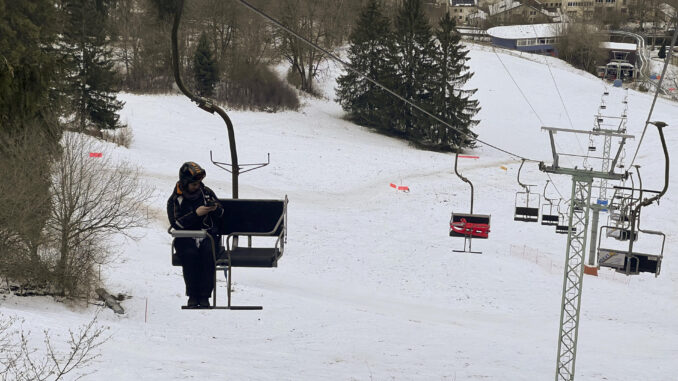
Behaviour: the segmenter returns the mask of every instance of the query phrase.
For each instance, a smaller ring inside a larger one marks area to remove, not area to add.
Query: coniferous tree
[[[439,123],[433,123],[428,130],[427,139],[427,144],[442,150],[455,149],[473,146],[473,140],[477,135],[471,132],[470,128],[479,123],[473,117],[479,110],[478,100],[469,99],[478,89],[463,89],[464,84],[474,75],[466,64],[468,60],[468,52],[460,42],[460,36],[456,29],[455,20],[447,13],[441,19],[435,34],[439,41],[434,63],[436,68],[431,79],[433,95],[431,99],[431,110],[438,116],[470,136],[462,136],[459,132]]]
[[[33,275],[40,271],[38,250],[43,241],[43,230],[50,206],[49,201],[50,168],[53,159],[57,154],[61,131],[58,121],[60,109],[55,95],[59,65],[53,50],[58,32],[57,13],[52,0],[0,0],[0,166],[3,178],[0,194],[0,204],[7,206],[0,213],[0,277],[13,281],[34,280]]]
[[[435,52],[435,44],[430,25],[424,12],[421,0],[404,0],[397,12],[394,25],[394,41],[393,48],[390,54],[390,60],[395,63],[397,80],[396,91],[402,96],[421,106],[425,106],[430,103],[432,94],[430,87],[431,77],[434,70],[433,63]],[[426,115],[408,105],[404,105],[400,102],[392,102],[390,114],[394,116],[393,125],[396,131],[412,141],[420,142],[433,121]]]
[[[219,79],[218,76],[218,68],[209,45],[207,34],[203,32],[200,37],[194,57],[194,62],[193,69],[197,92],[201,96],[208,97],[212,95],[215,87]]]
[[[82,131],[90,127],[94,127],[98,129],[112,129],[120,127],[118,111],[122,108],[123,103],[117,100],[114,88],[115,76],[111,51],[108,45],[108,13],[114,0],[62,0],[61,4],[64,16],[64,29],[61,47],[65,60],[70,65],[66,80],[71,85],[66,93],[70,100],[75,118],[74,123],[76,128]]]
[[[390,22],[387,17],[383,15],[382,4],[377,0],[370,0],[362,10],[356,25],[349,38],[350,47],[347,55],[353,68],[373,79],[388,86],[393,80],[393,63],[388,60],[388,53],[392,48],[390,34]],[[385,107],[391,102],[390,95],[368,80],[352,71],[348,72],[338,78],[337,100],[356,123],[387,131],[391,125],[388,120],[388,112]]]
[[[52,100],[52,89],[56,88],[55,80],[58,73],[58,67],[52,48],[56,39],[56,11],[49,0],[35,0],[15,1],[0,0],[0,124],[3,132],[18,131],[25,127],[23,122],[30,121],[32,125],[38,124],[52,136],[54,140],[58,140],[55,110]]]

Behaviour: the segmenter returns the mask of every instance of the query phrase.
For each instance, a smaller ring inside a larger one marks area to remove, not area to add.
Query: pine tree
[[[43,131],[47,130],[57,140],[56,112],[51,101],[51,89],[56,87],[55,81],[58,71],[57,63],[52,50],[56,37],[56,11],[49,0],[35,0],[15,1],[0,0],[0,125],[3,132],[22,130],[25,121],[42,125]]]
[[[67,93],[73,107],[75,127],[82,131],[90,127],[94,127],[98,129],[112,129],[120,127],[118,111],[122,108],[123,103],[117,100],[114,88],[115,78],[112,55],[108,43],[108,13],[114,0],[62,0],[61,4],[64,16],[64,29],[61,49],[65,60],[70,66],[66,76],[66,81],[71,85]]]
[[[431,108],[434,114],[470,136],[462,136],[459,132],[439,123],[432,124],[427,135],[427,144],[442,150],[457,150],[461,148],[473,146],[473,140],[477,135],[471,132],[470,128],[479,122],[471,118],[479,112],[478,101],[469,99],[478,89],[469,90],[462,87],[473,75],[466,64],[469,60],[468,53],[460,42],[460,36],[456,29],[455,20],[447,13],[440,20],[438,27],[435,33],[439,42],[434,62],[436,70],[431,78],[433,94]]]
[[[658,57],[662,59],[665,59],[666,57],[666,44],[667,43],[663,42],[658,53]]]
[[[388,52],[392,49],[390,35],[390,20],[383,14],[382,5],[379,0],[370,0],[361,11],[358,21],[349,38],[350,47],[347,55],[353,68],[374,80],[388,86],[393,79],[393,65],[388,59]],[[343,109],[349,113],[352,120],[359,124],[387,131],[391,126],[388,115],[385,111],[386,106],[392,101],[389,94],[368,80],[349,70],[345,75],[338,77],[337,101],[341,104]]]
[[[398,9],[394,25],[394,39],[393,48],[390,54],[391,61],[395,63],[397,83],[396,90],[401,96],[421,106],[429,104],[431,99],[432,93],[430,88],[431,76],[434,70],[433,63],[435,52],[435,45],[430,25],[423,11],[421,0],[404,0],[402,6]],[[432,121],[430,117],[409,106],[398,101],[391,103],[390,114],[394,116],[393,124],[396,131],[410,140],[417,142],[421,141]]]
[[[208,42],[207,34],[203,32],[200,37],[194,57],[194,63],[193,67],[194,73],[194,78],[196,83],[197,93],[201,96],[209,97],[213,94],[214,88],[219,80],[218,75],[218,68]]]

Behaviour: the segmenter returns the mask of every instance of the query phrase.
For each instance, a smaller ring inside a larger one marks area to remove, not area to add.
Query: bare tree
[[[602,35],[595,33],[595,29],[592,25],[581,23],[574,23],[569,25],[563,34],[559,37],[558,46],[559,57],[576,67],[594,74],[596,73],[596,66],[605,64],[607,58],[606,51],[599,46],[603,40]]]
[[[282,23],[298,34],[327,50],[331,51],[342,42],[346,31],[345,25],[340,21],[344,18],[339,16],[347,6],[347,2],[340,0],[281,0],[279,4],[279,11]],[[301,90],[313,94],[313,80],[317,77],[319,65],[327,58],[322,53],[303,42],[293,35],[279,29],[277,33],[280,54],[291,64],[291,70],[298,75]]]
[[[70,133],[64,135],[62,142],[63,149],[60,160],[55,163],[51,187],[52,209],[47,221],[47,231],[54,249],[54,258],[56,285],[61,294],[77,295],[88,291],[81,288],[91,283],[95,265],[106,263],[108,258],[110,245],[108,239],[115,234],[121,234],[133,238],[130,229],[142,226],[147,220],[147,208],[145,204],[152,196],[152,191],[140,185],[140,171],[125,162],[112,162],[105,148],[97,149],[87,136]],[[100,152],[102,157],[89,157],[92,150]]]
[[[12,317],[8,318],[0,315],[0,367],[0,381],[12,380],[17,381],[53,381],[62,380],[67,375],[79,374],[74,379],[79,379],[88,374],[86,369],[91,362],[100,356],[97,351],[110,337],[104,335],[108,328],[97,325],[98,312],[90,322],[84,325],[76,332],[69,330],[68,351],[63,353],[55,345],[48,330],[44,331],[44,339],[45,347],[43,351],[32,348],[29,341],[30,334],[21,329],[13,330],[18,320]]]

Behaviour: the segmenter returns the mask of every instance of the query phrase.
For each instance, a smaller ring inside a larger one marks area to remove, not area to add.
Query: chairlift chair
[[[558,234],[568,234],[569,227],[569,223],[565,215],[565,214],[560,211],[560,201],[558,204],[558,210],[559,220],[555,228],[555,232]],[[576,233],[576,226],[572,226],[573,233]]]
[[[283,254],[286,241],[287,213],[288,196],[281,200],[254,200],[238,199],[238,178],[239,174],[268,165],[270,161],[270,156],[267,163],[238,164],[234,128],[228,114],[214,102],[204,97],[195,95],[186,87],[181,79],[181,67],[179,57],[178,32],[183,6],[181,1],[175,16],[171,33],[172,67],[176,83],[180,91],[184,94],[201,109],[212,114],[216,113],[222,118],[227,128],[232,164],[212,162],[219,167],[232,173],[232,199],[219,199],[226,212],[215,223],[218,233],[226,243],[226,247],[205,230],[177,231],[170,229],[170,234],[175,238],[188,238],[207,239],[211,241],[213,258],[215,267],[215,282],[211,309],[252,310],[261,310],[262,306],[231,306],[232,267],[249,267],[268,268],[275,267]],[[216,306],[216,296],[217,292],[216,273],[223,270],[227,274],[228,306]],[[252,242],[255,236],[257,240],[266,239],[272,242],[254,247]],[[237,244],[240,237],[247,237],[247,247],[242,247]],[[178,264],[173,241],[171,248],[174,266]]]
[[[286,240],[287,216],[287,206],[288,200],[286,196],[284,200],[240,199],[219,199],[220,204],[226,212],[221,218],[215,218],[215,225],[223,240],[218,242],[206,230],[175,230],[170,228],[169,232],[175,239],[184,237],[210,240],[215,268],[213,298],[211,309],[252,310],[261,310],[262,306],[235,306],[231,304],[232,284],[232,267],[275,268],[283,254]],[[217,291],[216,274],[221,271],[227,274],[227,306],[217,306]],[[181,266],[181,262],[176,254],[173,240],[171,249],[173,266]],[[268,238],[268,244],[253,247],[253,237],[260,239]],[[247,247],[238,246],[239,237],[247,237]]]
[[[618,272],[628,275],[636,275],[643,272],[655,273],[655,277],[659,275],[664,251],[666,236],[663,232],[659,231],[641,229],[639,216],[642,208],[651,205],[654,201],[658,201],[667,192],[669,181],[669,156],[662,128],[667,125],[662,122],[653,122],[658,130],[665,159],[664,188],[660,192],[643,190],[642,183],[638,166],[636,166],[639,184],[638,188],[639,194],[636,204],[629,205],[631,209],[629,224],[631,228],[629,232],[620,231],[619,236],[615,237],[615,233],[609,233],[603,234],[602,230],[618,230],[619,226],[603,226],[599,235],[598,245],[597,249],[599,266],[613,268]],[[607,246],[608,242],[603,248],[602,239],[612,236],[619,241],[625,241],[620,238],[627,238],[628,246],[621,248]],[[640,251],[636,242],[641,243],[643,236],[646,243],[648,238],[661,245],[655,244],[652,252]],[[643,198],[643,192],[650,192],[657,194],[650,198]]]
[[[539,220],[540,208],[540,195],[537,193],[531,193],[529,187],[534,185],[529,185],[523,184],[520,180],[520,174],[526,159],[523,159],[517,175],[517,180],[520,186],[521,186],[526,190],[523,192],[516,192],[515,205],[514,221],[531,222],[536,222]]]
[[[544,188],[543,195],[544,199],[549,203],[544,203],[542,206],[542,217],[541,224],[549,226],[557,226],[559,222],[559,216],[557,212],[557,205],[554,205],[552,199],[547,198],[546,192],[546,188],[547,188],[550,181],[551,180],[547,180]]]
[[[455,174],[463,181],[469,184],[471,189],[471,194],[470,213],[458,213],[452,212],[449,227],[449,237],[464,237],[464,250],[452,250],[455,252],[463,252],[480,254],[483,252],[473,251],[471,246],[473,238],[484,239],[488,239],[490,230],[490,215],[478,214],[473,214],[473,207],[474,191],[473,184],[466,178],[459,173],[457,168],[458,158],[458,153],[455,153]],[[465,249],[468,240],[468,250]]]
[[[638,230],[638,232],[633,232],[619,228],[615,226],[602,226],[600,232],[597,251],[599,266],[612,268],[616,271],[628,275],[637,275],[642,272],[654,273],[657,277],[660,272],[666,236],[663,232],[648,230]],[[657,252],[651,253],[630,249],[632,242],[638,242],[639,232],[646,238],[654,236],[656,241],[661,243]],[[629,242],[628,246],[611,245],[608,239],[605,244],[603,244],[603,237],[612,237],[619,241]],[[630,239],[632,233],[634,240]]]

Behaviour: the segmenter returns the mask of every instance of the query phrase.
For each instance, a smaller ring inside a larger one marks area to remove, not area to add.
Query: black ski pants
[[[190,297],[210,297],[214,287],[215,267],[212,250],[211,242],[209,238],[204,238],[198,247],[195,239],[189,238],[177,238],[175,242],[175,249],[181,260],[183,269],[183,275],[186,287],[186,295]],[[215,249],[217,249],[219,242],[218,237],[215,237]]]

